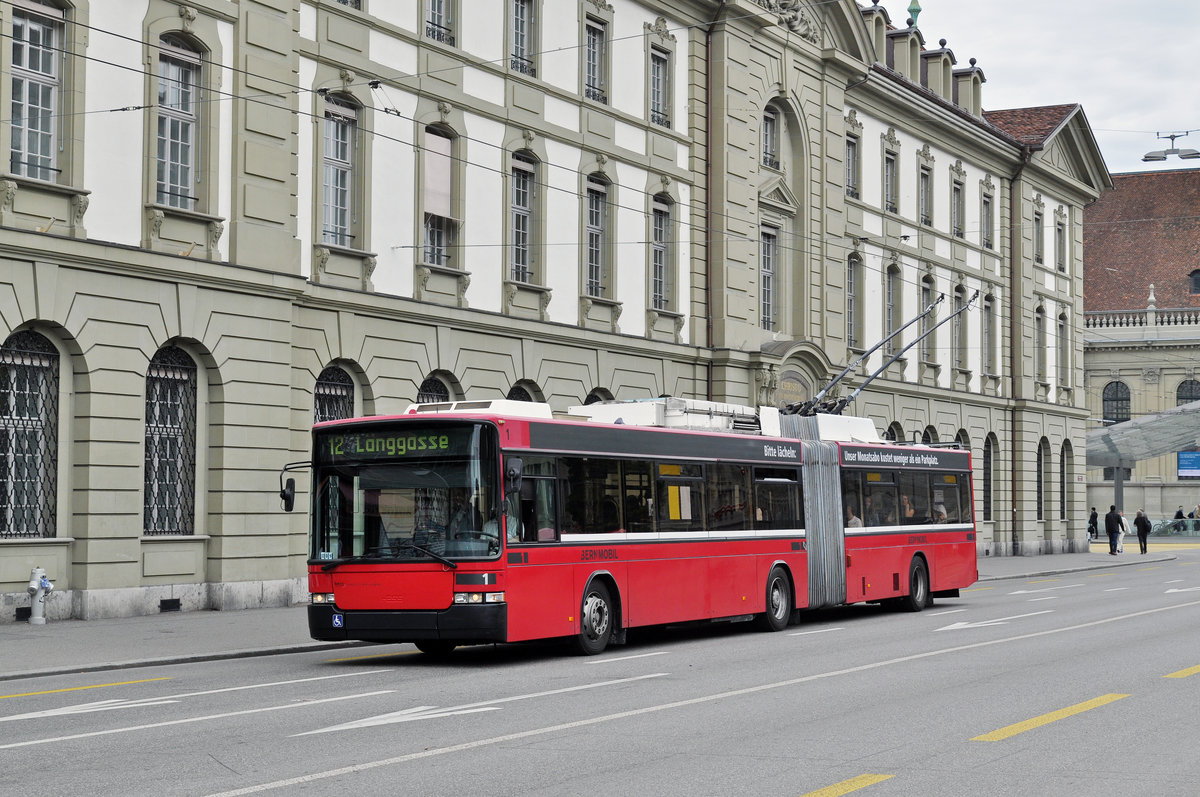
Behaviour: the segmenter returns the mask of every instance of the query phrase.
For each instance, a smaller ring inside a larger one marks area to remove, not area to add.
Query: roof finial
[[[912,25],[916,27],[917,23],[918,17],[922,9],[918,0],[912,0],[907,9],[908,13],[912,20]]]

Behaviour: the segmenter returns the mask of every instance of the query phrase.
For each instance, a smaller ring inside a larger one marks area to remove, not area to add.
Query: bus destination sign
[[[321,432],[318,436],[315,450],[320,459],[330,462],[346,460],[401,460],[432,456],[460,455],[469,451],[475,430],[473,426],[446,428],[419,428],[408,430],[392,427],[384,429]]]

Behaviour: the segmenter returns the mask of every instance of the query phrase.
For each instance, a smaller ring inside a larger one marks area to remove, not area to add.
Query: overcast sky
[[[1180,160],[1176,155],[1160,163],[1143,163],[1140,158],[1148,151],[1170,148],[1170,141],[1156,139],[1156,134],[1196,129],[1189,136],[1177,140],[1175,147],[1200,150],[1200,3],[1195,0],[1044,0],[1022,3],[981,0],[922,0],[918,24],[929,48],[945,37],[960,69],[975,57],[987,80],[983,87],[983,109],[991,110],[1072,103],[1081,103],[1110,173],[1200,167],[1200,160]],[[880,0],[897,28],[906,24],[908,0]]]

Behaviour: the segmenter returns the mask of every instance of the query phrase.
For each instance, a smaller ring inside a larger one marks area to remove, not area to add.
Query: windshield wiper
[[[401,543],[398,547],[409,547],[417,551],[425,554],[449,567],[451,569],[457,569],[458,564],[444,556],[414,542]]]
[[[374,548],[364,554],[341,558],[324,564],[321,568],[323,572],[328,572],[344,564],[356,562],[360,561],[375,560],[382,558],[395,558],[395,556],[387,557],[381,557],[379,554],[385,549],[379,548]]]

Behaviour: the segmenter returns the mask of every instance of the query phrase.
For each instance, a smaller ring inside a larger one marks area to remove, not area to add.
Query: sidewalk
[[[151,616],[84,621],[51,621],[40,627],[24,623],[0,624],[0,681],[30,676],[115,670],[148,665],[195,662],[303,651],[345,648],[365,644],[316,642],[308,636],[306,607],[297,607],[220,612],[165,613]],[[1143,565],[1175,559],[1171,545],[1152,546],[1147,556],[1136,554],[1136,538],[1131,549],[1126,540],[1126,553],[1117,557],[1107,556],[1107,544],[1093,544],[1091,552],[1021,557],[988,557],[978,559],[980,581],[1023,578],[1121,566]]]

